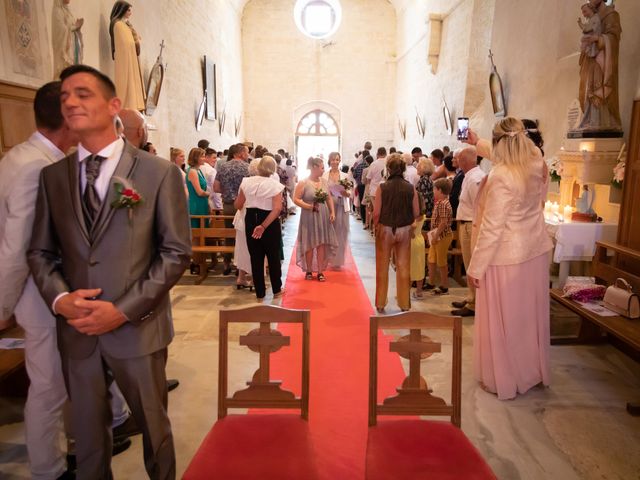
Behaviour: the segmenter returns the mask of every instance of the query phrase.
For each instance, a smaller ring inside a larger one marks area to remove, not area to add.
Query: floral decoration
[[[327,201],[328,194],[326,191],[321,188],[317,188],[315,191],[313,206],[313,211],[318,213],[319,209],[319,204],[323,204]]]
[[[346,190],[351,190],[354,186],[353,182],[347,179],[348,178],[344,178],[339,180],[339,184]]]
[[[546,163],[549,171],[551,181],[560,182],[563,172],[563,165],[561,160],[558,157],[554,156],[546,159]]]
[[[621,159],[616,165],[613,169],[613,178],[611,182],[612,186],[618,188],[622,188],[622,184],[624,179],[625,169],[625,159]]]

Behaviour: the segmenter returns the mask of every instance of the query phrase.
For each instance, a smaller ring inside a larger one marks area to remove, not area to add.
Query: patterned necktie
[[[95,187],[95,182],[99,174],[101,162],[106,158],[96,155],[91,155],[85,159],[85,170],[86,184],[83,197],[85,221],[88,229],[90,231],[93,225],[95,219],[100,209],[101,201]]]

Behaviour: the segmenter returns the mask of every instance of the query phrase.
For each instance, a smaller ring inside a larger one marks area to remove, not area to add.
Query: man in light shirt
[[[376,155],[376,159],[369,167],[367,173],[367,179],[369,182],[369,194],[371,197],[375,197],[380,184],[384,182],[385,178],[387,152],[385,147],[379,147]]]
[[[217,173],[216,167],[217,161],[217,152],[213,149],[209,147],[205,149],[205,163],[201,166],[207,185],[207,191],[211,192],[209,200],[209,207],[214,210],[222,210],[222,201],[220,193],[214,192],[213,186]]]
[[[481,185],[486,175],[478,165],[477,149],[473,146],[468,146],[461,150],[458,155],[458,160],[459,166],[464,174],[456,217],[458,224],[459,239],[465,268],[469,266],[472,253],[470,249],[473,214],[473,207]],[[451,305],[457,308],[450,313],[457,316],[471,316],[475,315],[475,289],[471,283],[467,282],[469,291],[466,299],[462,301],[453,301]]]

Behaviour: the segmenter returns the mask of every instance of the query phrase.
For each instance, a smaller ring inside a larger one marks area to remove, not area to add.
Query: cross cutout
[[[258,369],[252,383],[256,385],[266,385],[270,384],[270,354],[278,351],[281,347],[290,345],[290,337],[284,336],[276,330],[271,330],[269,322],[260,322],[260,327],[251,331],[246,335],[240,336],[239,344],[248,347],[253,351],[259,352],[260,356]]]
[[[420,329],[411,329],[409,336],[408,341],[396,341],[390,343],[390,351],[397,353],[405,358],[409,358],[409,375],[403,385],[411,389],[420,389],[421,378],[420,373],[420,360],[424,354],[441,353],[441,344],[436,342],[428,341],[423,341]]]

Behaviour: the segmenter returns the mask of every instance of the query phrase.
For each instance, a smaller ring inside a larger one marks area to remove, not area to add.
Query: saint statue
[[[52,12],[52,38],[53,56],[54,78],[57,79],[61,71],[71,65],[82,63],[83,55],[83,42],[81,30],[84,20],[75,18],[68,7],[71,0],[54,0]]]
[[[578,130],[589,132],[622,132],[619,104],[618,69],[619,44],[622,31],[620,21],[620,17],[614,6],[607,6],[603,0],[591,0],[588,4],[583,5],[582,11],[588,21],[584,24],[580,24],[584,32],[581,41],[582,45],[580,57],[580,76],[579,99],[583,114]]]
[[[140,46],[140,37],[129,21],[132,13],[132,5],[125,1],[116,1],[111,11],[109,32],[111,37],[111,47],[112,57],[115,62],[115,83],[117,95],[121,99],[123,108],[144,111],[145,107],[145,94],[139,62]]]

